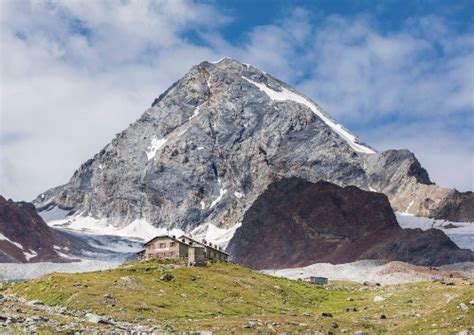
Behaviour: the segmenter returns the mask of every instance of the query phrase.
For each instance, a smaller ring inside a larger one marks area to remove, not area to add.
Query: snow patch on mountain
[[[30,260],[31,259],[37,256],[37,252],[36,252],[33,250],[29,249],[29,252],[25,251],[23,253],[27,261],[29,262]]]
[[[276,91],[264,84],[253,81],[245,77],[241,77],[258,88],[270,97],[274,101],[292,101],[306,106],[315,114],[320,118],[340,136],[356,151],[367,154],[374,154],[375,151],[366,146],[359,144],[358,139],[341,125],[335,122],[330,118],[316,105],[306,98],[281,86],[281,91]]]
[[[201,107],[207,102],[202,103],[202,104],[197,106],[193,112],[193,115],[188,119],[190,120],[194,119],[197,115],[198,117]]]
[[[113,235],[123,236],[136,237],[141,238],[145,240],[153,238],[154,236],[162,234],[165,229],[157,228],[153,226],[147,221],[143,219],[134,220],[134,221],[128,225],[122,228],[114,230]]]
[[[407,207],[405,211],[407,213],[408,213],[414,202],[414,200],[412,200]]]
[[[24,248],[21,244],[13,241],[8,238],[4,235],[0,233],[0,240],[4,240],[10,243],[23,250]]]
[[[239,199],[243,198],[244,196],[244,194],[240,192],[234,192],[234,196]]]
[[[56,253],[61,257],[65,259],[76,260],[78,259],[76,258],[71,256],[56,250]]]
[[[222,199],[225,194],[226,194],[227,190],[223,188],[221,188],[219,192],[219,196],[211,203],[210,207],[211,209],[219,203]]]
[[[232,238],[235,232],[241,225],[241,223],[239,223],[234,226],[230,228],[220,228],[210,223],[206,223],[205,225],[199,226],[190,232],[190,236],[196,239],[200,240],[204,239],[207,241],[217,245],[222,248],[225,249]]]
[[[167,139],[165,138],[157,139],[159,138],[154,137],[151,142],[148,148],[147,149],[146,153],[148,160],[150,160],[154,158],[156,154],[156,151],[159,149],[166,143]]]
[[[228,59],[231,60],[231,58],[227,56],[225,56],[216,61],[210,61],[210,63],[215,64],[217,64],[224,60]]]

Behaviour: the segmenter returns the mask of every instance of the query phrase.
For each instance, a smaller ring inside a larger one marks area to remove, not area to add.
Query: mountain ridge
[[[7,200],[0,195],[0,262],[24,262],[22,263],[45,261],[63,262],[70,261],[68,254],[71,246],[70,242],[57,232],[47,226],[40,216],[36,212],[34,206],[30,203]]]

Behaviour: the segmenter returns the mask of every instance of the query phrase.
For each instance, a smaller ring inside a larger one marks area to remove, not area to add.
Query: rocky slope
[[[426,172],[411,153],[406,151],[394,151],[379,153],[365,145],[322,111],[320,107],[284,83],[251,66],[226,58],[216,63],[204,62],[194,67],[183,77],[157,98],[139,119],[118,135],[102,150],[78,169],[67,184],[48,190],[33,200],[39,210],[56,206],[75,211],[76,215],[109,218],[111,224],[122,227],[138,219],[145,219],[156,226],[177,227],[188,231],[204,223],[230,227],[240,222],[245,212],[270,183],[283,177],[301,177],[313,182],[324,180],[343,186],[355,185],[364,189],[374,189],[387,194],[395,209],[419,215],[438,216],[448,215],[457,219],[473,219],[473,212],[466,210],[458,214],[457,202],[472,201],[472,195],[465,195],[469,200],[453,197],[455,191],[441,189],[431,183]]]
[[[364,191],[352,186],[343,188],[327,182],[312,183],[300,178],[289,178],[275,182],[258,198],[244,215],[242,226],[238,228],[228,247],[234,261],[257,269],[294,267],[327,262],[335,264],[346,263],[364,259],[399,260],[421,265],[438,265],[468,261],[474,261],[474,251],[459,249],[441,230],[431,229],[424,231],[417,229],[403,229],[399,226],[386,196],[375,192]]]
[[[67,260],[60,253],[66,253],[69,248],[69,242],[63,237],[48,227],[36,212],[33,204],[22,202],[14,202],[11,200],[7,200],[0,196],[0,262],[27,262],[50,261],[59,262]]]

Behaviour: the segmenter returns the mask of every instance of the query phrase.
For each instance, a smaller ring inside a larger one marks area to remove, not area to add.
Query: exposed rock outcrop
[[[389,150],[375,155],[371,155],[367,157],[366,171],[369,179],[369,189],[383,193],[388,196],[392,206],[396,211],[405,212],[419,216],[423,216],[452,221],[474,221],[474,194],[470,192],[461,193],[454,189],[441,188],[431,181],[426,170],[420,164],[412,152],[405,150]]]
[[[244,213],[269,184],[280,178],[298,176],[313,182],[324,180],[343,186],[354,185],[367,190],[371,187],[386,194],[396,209],[405,210],[414,201],[408,212],[419,215],[446,215],[438,210],[453,191],[441,189],[430,183],[428,176],[411,153],[404,151],[379,153],[364,144],[321,110],[319,106],[284,83],[253,67],[230,59],[224,59],[216,63],[204,62],[196,66],[155,100],[152,105],[139,119],[118,135],[102,150],[78,169],[67,184],[48,190],[33,201],[39,210],[56,206],[74,210],[78,215],[106,218],[115,226],[124,226],[136,219],[143,218],[157,226],[190,230],[204,223],[230,227],[240,222]],[[458,217],[454,208],[454,214],[449,211],[451,217]],[[432,189],[440,194],[433,198]]]
[[[457,190],[453,190],[448,197],[447,196],[436,211],[435,218],[448,220],[451,221],[466,222],[473,221],[474,215],[474,192],[458,192]]]
[[[402,229],[398,224],[387,197],[380,193],[365,191],[353,186],[343,188],[327,182],[312,183],[299,178],[281,179],[270,185],[266,191],[258,198],[244,215],[242,226],[238,228],[227,249],[231,254],[234,261],[257,269],[294,267],[323,262],[338,264],[364,259],[398,260],[420,265],[439,265],[457,262],[474,260],[474,252],[460,249],[440,230],[432,229],[425,231],[418,229]]]
[[[69,248],[69,242],[63,237],[55,231],[48,227],[42,219],[36,212],[35,208],[31,203],[21,202],[15,202],[6,199],[0,196],[0,262],[29,262],[48,261],[61,262],[67,260],[59,254],[66,253]]]

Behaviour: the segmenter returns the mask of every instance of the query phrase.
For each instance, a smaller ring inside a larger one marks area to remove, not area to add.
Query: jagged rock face
[[[421,216],[431,217],[453,221],[474,221],[474,195],[471,191],[462,193],[452,189],[441,188],[430,181],[427,171],[420,164],[413,154],[407,150],[390,150],[374,155],[369,155],[367,158],[366,170],[369,180],[369,189],[386,194],[389,198],[392,206],[395,210]]]
[[[78,169],[68,183],[41,194],[34,202],[39,209],[55,205],[98,218],[111,218],[110,222],[117,226],[123,226],[138,218],[144,218],[155,225],[190,230],[204,223],[211,223],[230,227],[241,221],[244,212],[272,181],[285,177],[299,176],[313,182],[324,180],[341,185],[356,185],[367,190],[373,182],[372,175],[382,178],[384,172],[377,171],[377,163],[368,163],[380,155],[360,142],[321,111],[318,106],[294,91],[291,87],[251,66],[229,59],[225,59],[215,64],[204,62],[195,67],[160,96],[140,118],[117,136],[100,152]],[[369,175],[367,166],[374,166]]]
[[[465,222],[474,220],[474,192],[459,192],[454,189],[445,199],[440,207],[436,212],[435,218],[444,219],[451,221]]]
[[[325,182],[312,183],[299,178],[281,179],[272,184],[268,188],[253,204],[244,216],[242,224],[237,230],[228,247],[234,261],[258,269],[298,267],[320,262],[327,262],[335,264],[350,262],[363,259],[377,259],[406,261],[421,265],[437,265],[474,260],[474,252],[460,249],[441,231],[433,229],[427,231],[407,229],[403,229],[399,226],[386,196],[380,193],[364,191],[352,185],[344,188]]]
[[[67,241],[53,230],[49,228],[46,224],[36,212],[35,208],[31,203],[7,201],[0,195],[0,262],[27,262],[50,261],[65,261],[56,251],[63,249],[69,245]]]

